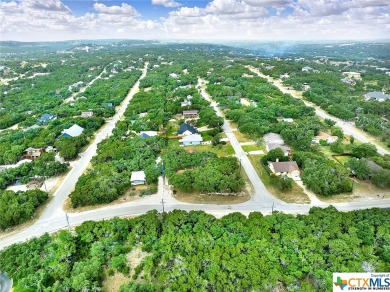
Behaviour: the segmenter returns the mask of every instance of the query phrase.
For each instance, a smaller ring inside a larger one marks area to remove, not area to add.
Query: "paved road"
[[[292,214],[306,214],[314,206],[325,207],[329,205],[324,203],[318,204],[289,204],[276,199],[269,194],[235,137],[232,133],[229,124],[225,123],[223,128],[236,152],[241,158],[242,167],[244,168],[255,189],[255,193],[251,200],[242,204],[232,205],[198,204],[182,203],[169,196],[169,192],[162,191],[155,195],[147,197],[131,202],[99,208],[89,211],[69,214],[69,222],[71,226],[76,226],[86,221],[91,220],[95,221],[109,218],[131,216],[143,214],[150,210],[157,210],[161,211],[162,207],[160,202],[163,197],[165,201],[165,211],[168,212],[177,209],[188,211],[195,210],[202,210],[215,216],[219,217],[234,212],[240,212],[246,215],[251,212],[258,211],[264,214],[269,214],[273,211],[280,211]],[[46,232],[53,232],[67,228],[67,223],[65,215],[62,209],[62,205],[68,194],[74,186],[78,176],[84,171],[88,164],[88,157],[92,157],[97,148],[91,148],[91,153],[86,151],[85,158],[80,159],[81,163],[76,167],[81,169],[67,175],[71,177],[62,184],[56,194],[55,198],[50,202],[50,206],[36,223],[30,227],[10,236],[1,238],[0,243],[0,250],[14,243],[21,242],[36,236],[40,236]],[[386,208],[390,208],[390,199],[379,199],[362,202],[356,202],[331,204],[341,211],[349,211],[377,207]],[[131,91],[113,120],[111,126],[107,125],[108,129],[104,128],[97,138],[99,142],[108,134],[112,132],[116,122],[124,112],[131,98],[136,93],[138,86],[138,82]],[[222,116],[215,102],[211,101],[214,108]],[[206,92],[201,93],[210,100]],[[146,66],[145,68],[142,77],[146,75]],[[70,188],[67,183],[71,184]]]
[[[120,108],[110,121],[97,133],[95,138],[85,152],[81,154],[81,157],[67,175],[55,193],[53,199],[47,206],[40,219],[45,220],[53,217],[65,215],[62,208],[67,197],[71,192],[73,190],[78,179],[86,170],[92,158],[96,153],[98,144],[107,137],[111,136],[117,122],[121,118],[134,95],[138,92],[140,80],[141,80],[146,76],[148,63],[146,63],[141,76],[130,91],[127,96],[121,104]]]
[[[247,66],[248,69],[259,76],[266,79],[271,83],[275,85],[278,89],[284,93],[292,95],[295,98],[300,99],[308,106],[315,108],[316,114],[324,119],[331,119],[336,122],[336,125],[341,128],[346,134],[354,136],[358,140],[364,143],[370,143],[374,144],[377,148],[378,152],[383,155],[390,153],[389,151],[385,149],[376,142],[374,138],[369,135],[361,130],[357,128],[352,124],[344,121],[340,119],[329,114],[322,109],[316,105],[310,102],[304,100],[300,97],[293,92],[295,91],[289,90],[282,85],[280,81],[274,79],[269,76],[265,75],[255,68],[251,66]]]
[[[13,284],[13,282],[11,278],[10,280],[6,274],[0,273],[0,292],[10,292]]]
[[[256,205],[262,204],[264,206],[271,206],[276,203],[280,204],[282,205],[286,203],[277,199],[272,195],[268,191],[264,184],[259,177],[257,173],[237,139],[233,133],[231,128],[229,122],[225,120],[223,113],[219,108],[216,103],[205,90],[205,86],[201,86],[207,82],[202,79],[198,79],[198,86],[200,89],[200,93],[203,97],[205,99],[210,102],[212,106],[216,112],[218,116],[224,118],[224,124],[222,128],[233,148],[240,163],[247,175],[254,188],[255,192],[250,201],[251,204]]]

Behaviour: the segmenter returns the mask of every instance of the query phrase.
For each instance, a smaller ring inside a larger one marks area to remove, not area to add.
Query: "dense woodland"
[[[283,83],[298,90],[303,90],[305,85],[310,87],[303,92],[303,97],[308,100],[318,105],[331,114],[344,120],[353,120],[356,126],[373,135],[379,137],[385,142],[390,145],[390,125],[388,121],[390,117],[390,101],[381,102],[373,100],[365,100],[364,95],[371,91],[379,91],[390,92],[390,77],[383,72],[376,70],[372,63],[367,61],[345,63],[335,64],[328,60],[310,60],[296,62],[296,61],[283,60],[275,61],[277,60],[260,60],[261,65],[256,62],[255,66],[259,66],[262,72],[275,78],[279,78],[287,73],[290,77],[283,77]],[[344,83],[340,80],[346,77],[341,72],[361,72],[361,79],[355,79],[356,85]],[[319,71],[301,71],[306,66]],[[383,63],[379,62],[374,64],[378,67],[384,67]],[[268,67],[270,65],[274,66],[274,68]]]
[[[154,211],[133,219],[115,219],[99,222],[85,222],[71,233],[64,231],[51,235],[47,234],[28,242],[14,245],[0,252],[0,271],[6,272],[13,278],[16,291],[93,291],[101,288],[105,280],[112,281],[118,272],[128,278],[119,291],[273,291],[277,290],[300,291],[330,291],[332,287],[332,272],[387,272],[390,268],[390,214],[388,210],[375,209],[340,213],[333,206],[325,209],[312,208],[309,214],[294,216],[276,212],[268,217],[258,213],[251,213],[248,218],[239,213],[232,213],[219,219],[200,211],[183,212],[178,210],[161,214]],[[138,265],[131,265],[129,261],[130,255],[140,248],[145,254]]]
[[[140,92],[133,97],[121,121],[119,121],[112,137],[108,138],[98,145],[98,155],[92,159],[92,166],[78,181],[75,189],[70,195],[73,207],[105,203],[109,203],[128,192],[131,187],[130,179],[132,171],[145,170],[146,183],[152,187],[157,183],[158,176],[165,172],[171,183],[177,191],[185,192],[224,193],[235,194],[240,192],[244,183],[238,170],[238,163],[236,158],[227,158],[219,157],[213,153],[201,152],[193,155],[206,163],[200,165],[195,162],[177,167],[175,160],[170,153],[182,153],[183,160],[192,155],[179,148],[179,138],[174,136],[179,126],[183,122],[182,113],[184,109],[195,109],[199,111],[199,119],[190,121],[192,125],[199,127],[206,126],[211,129],[208,134],[215,144],[219,143],[217,136],[221,131],[219,127],[223,124],[223,120],[218,117],[207,101],[202,98],[195,87],[198,81],[197,75],[201,67],[193,65],[194,61],[204,63],[190,52],[167,52],[164,57],[154,52],[148,54],[149,67],[147,75],[140,83]],[[139,131],[158,131],[158,136],[144,139],[139,137]],[[190,96],[191,105],[183,107],[180,104]],[[164,161],[157,162],[161,155]],[[180,175],[173,171],[183,171]],[[204,75],[207,67],[201,71]],[[198,52],[199,56],[205,52]],[[166,63],[165,58],[170,61]],[[174,137],[169,141],[170,136]]]
[[[20,191],[16,192],[10,191],[0,191],[0,213],[2,214],[0,218],[0,230],[20,224],[32,218],[34,214],[36,209],[44,202],[49,198],[47,193],[37,189],[29,190],[25,192]]]

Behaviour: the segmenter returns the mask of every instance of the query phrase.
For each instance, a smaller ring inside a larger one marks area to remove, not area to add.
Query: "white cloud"
[[[125,3],[122,3],[121,6],[107,6],[101,3],[95,3],[93,6],[95,10],[103,14],[120,15],[125,15],[135,17],[141,16],[140,15],[134,7]]]
[[[99,2],[92,4],[95,9],[93,13],[87,13],[81,16],[77,16],[65,5],[59,0],[25,0],[6,2],[0,0],[0,17],[1,21],[0,32],[2,40],[10,39],[21,40],[50,40],[90,38],[163,38],[208,39],[294,40],[319,39],[343,39],[348,38],[362,39],[389,38],[388,33],[390,29],[390,6],[387,0],[244,0],[212,0],[204,7],[178,7],[163,18],[156,20],[144,19],[134,7],[125,3],[109,6]],[[159,1],[153,2],[164,3],[171,3],[175,1]]]
[[[315,0],[214,0],[209,3],[205,8],[193,8],[183,7],[170,13],[168,18],[164,19],[164,29],[168,32],[173,32],[177,37],[188,38],[203,38],[238,39],[250,39],[259,40],[275,39],[279,40],[288,39],[302,40],[307,39],[339,39],[352,38],[363,39],[388,38],[387,32],[390,27],[390,5],[383,0]],[[268,10],[272,6],[275,10]]]
[[[177,2],[176,2],[173,0],[152,0],[152,4],[155,5],[161,5],[165,7],[169,7],[172,8],[181,6],[181,4]]]

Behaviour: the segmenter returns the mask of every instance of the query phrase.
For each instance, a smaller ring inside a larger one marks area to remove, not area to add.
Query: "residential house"
[[[185,110],[184,112],[183,110],[183,115],[184,119],[192,119],[200,117],[198,115],[198,110]]]
[[[386,100],[390,100],[390,94],[386,94],[383,92],[377,91],[373,91],[375,92],[370,92],[364,95],[366,100],[375,100],[381,102],[385,101]]]
[[[54,115],[50,114],[45,114],[41,116],[38,120],[39,123],[41,124],[45,124],[56,119],[56,117]]]
[[[267,143],[266,146],[266,150],[269,152],[271,150],[279,148],[283,151],[284,155],[285,156],[289,156],[291,154],[291,150],[288,146],[284,145],[277,144],[273,143]]]
[[[178,135],[181,136],[186,136],[198,133],[197,129],[194,127],[188,124],[184,123],[183,122],[180,126],[179,130],[177,132]]]
[[[367,162],[367,163],[372,172],[376,172],[382,170],[383,168],[374,162],[370,160],[368,161]]]
[[[356,81],[349,78],[341,78],[343,79],[339,79],[344,83],[346,83],[350,85],[356,85]]]
[[[81,113],[81,117],[88,118],[89,117],[93,117],[93,115],[94,115],[92,111],[86,111],[88,112],[83,112]]]
[[[146,177],[144,171],[133,171],[131,174],[131,179],[130,177],[131,185],[137,185],[146,184]]]
[[[332,136],[326,133],[322,132],[320,132],[319,135],[315,136],[312,140],[313,143],[318,144],[319,144],[321,140],[323,140],[327,142],[327,144],[331,144],[337,141],[338,139],[338,137],[336,136]]]
[[[199,134],[193,134],[186,136],[178,141],[181,143],[182,146],[200,145],[203,141],[203,139],[201,135]]]
[[[295,180],[300,180],[300,170],[296,162],[297,161],[288,161],[286,162],[270,162],[269,165],[270,168],[273,173],[278,176],[284,175],[291,178]]]
[[[306,66],[302,68],[302,72],[309,72],[313,70],[313,68]]]
[[[144,139],[156,136],[158,135],[156,131],[141,131],[139,137],[142,139]]]
[[[265,142],[267,143],[271,143],[275,144],[284,145],[284,141],[282,137],[278,134],[274,133],[269,133],[263,136]]]
[[[76,124],[73,125],[73,126],[69,128],[62,131],[62,133],[61,137],[75,137],[79,136],[83,133],[84,129]]]
[[[357,72],[344,72],[341,74],[348,76],[349,78],[360,79],[361,77],[361,73]]]
[[[25,159],[29,159],[33,160],[38,159],[41,155],[41,154],[45,152],[45,149],[43,148],[36,148],[30,147],[23,151],[23,156]]]
[[[170,73],[169,76],[176,79],[179,78],[179,75],[175,73]]]
[[[181,107],[191,106],[192,105],[191,101],[187,100],[185,100],[181,103]]]
[[[48,152],[52,152],[57,153],[58,152],[57,148],[56,148],[52,146],[48,146],[45,150],[45,152],[50,153]]]

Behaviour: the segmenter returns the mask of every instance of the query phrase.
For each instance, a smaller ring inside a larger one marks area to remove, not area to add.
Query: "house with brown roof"
[[[279,176],[284,175],[291,178],[295,180],[300,180],[300,170],[296,162],[297,161],[292,161],[280,162],[276,161],[278,162],[269,162],[269,166],[271,170],[275,175]]]
[[[41,154],[45,152],[45,149],[43,148],[37,148],[29,147],[23,151],[23,156],[25,159],[29,159],[33,160],[38,159],[41,155]]]
[[[198,112],[198,110],[185,110],[184,112],[183,110],[183,115],[184,119],[192,119],[197,118],[199,117]]]
[[[81,117],[87,118],[92,117],[94,116],[92,115],[94,115],[92,111],[86,111],[88,112],[83,112],[81,113]]]

